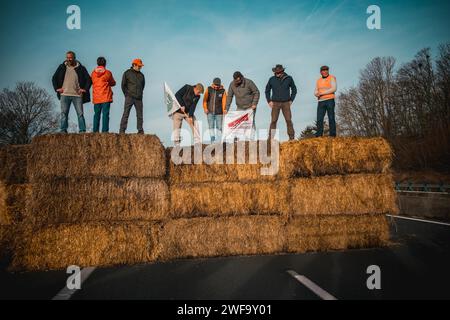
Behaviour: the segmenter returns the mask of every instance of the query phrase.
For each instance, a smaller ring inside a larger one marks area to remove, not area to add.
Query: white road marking
[[[323,300],[337,300],[336,298],[323,289],[306,277],[302,275],[297,274],[296,272],[292,270],[288,270],[287,272],[298,281],[314,293]]]
[[[416,221],[421,222],[435,224],[441,225],[450,226],[450,224],[448,223],[439,222],[428,220],[413,218],[401,216],[386,215],[389,217],[391,217],[401,219]]]
[[[51,299],[54,300],[70,300],[71,296],[77,291],[76,289],[72,290],[67,288],[67,286],[65,286],[56,296]],[[87,267],[89,268],[84,268],[80,271],[81,279],[81,284],[90,276],[95,269],[95,267]]]

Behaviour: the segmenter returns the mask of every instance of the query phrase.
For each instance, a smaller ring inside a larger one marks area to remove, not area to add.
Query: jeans
[[[137,119],[137,127],[138,133],[143,133],[143,101],[138,99],[137,99],[127,96],[125,99],[124,110],[120,126],[120,132],[124,134],[127,128],[128,120],[131,109],[133,105],[135,106]]]
[[[101,117],[102,119],[102,132],[109,132],[109,124],[110,104],[112,103],[106,103],[94,104],[94,115],[93,128],[93,132],[99,132],[100,120]]]
[[[318,103],[317,114],[317,130],[316,137],[320,137],[323,136],[324,126],[324,120],[325,114],[328,114],[330,134],[328,134],[332,137],[336,137],[336,133],[335,110],[335,102],[334,98],[329,100],[321,101]]]
[[[223,122],[223,115],[219,114],[218,115],[210,113],[208,113],[207,116],[208,124],[211,137],[211,143],[213,143],[217,140],[220,140],[222,130]],[[217,135],[216,137],[216,133],[217,131]]]
[[[60,99],[61,109],[61,121],[60,128],[61,132],[67,133],[68,125],[68,117],[71,103],[73,103],[77,114],[78,119],[79,133],[86,132],[86,126],[84,117],[83,112],[83,108],[82,97],[78,96],[66,96],[62,95]]]

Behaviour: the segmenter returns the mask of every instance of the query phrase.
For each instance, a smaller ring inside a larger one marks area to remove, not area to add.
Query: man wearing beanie
[[[225,90],[221,83],[221,79],[216,77],[213,81],[212,85],[207,88],[204,94],[203,105],[204,112],[207,116],[208,124],[212,143],[220,139],[223,123],[223,115],[227,114],[226,105],[226,99],[227,95]]]

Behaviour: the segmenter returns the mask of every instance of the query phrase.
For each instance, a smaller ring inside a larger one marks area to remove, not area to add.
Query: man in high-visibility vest
[[[324,118],[326,113],[328,115],[330,134],[331,138],[336,136],[335,108],[335,93],[337,90],[337,84],[336,79],[333,75],[329,74],[329,66],[322,66],[320,70],[321,78],[318,79],[316,84],[315,95],[318,99],[317,116],[317,128],[316,137],[320,137],[323,136]]]

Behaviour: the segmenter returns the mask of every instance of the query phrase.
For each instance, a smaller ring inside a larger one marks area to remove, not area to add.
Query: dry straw
[[[64,269],[71,265],[76,265],[81,267],[94,266],[129,265],[154,261],[158,254],[157,241],[160,225],[151,223],[87,223],[83,224],[68,224],[52,225],[39,229],[21,231],[21,240],[16,242],[13,259],[10,269],[14,271],[28,270],[26,271],[41,270]]]
[[[22,184],[28,182],[27,171],[27,162],[29,153],[31,149],[29,145],[9,145],[0,147],[0,181],[6,184]]]
[[[359,173],[387,173],[392,162],[392,151],[388,142],[381,138],[367,138],[342,137],[338,138],[319,138],[299,140],[282,143],[280,147],[279,160],[279,170],[277,176],[262,176],[261,168],[268,167],[270,158],[266,158],[266,164],[262,164],[259,160],[253,164],[249,162],[250,143],[243,144],[245,152],[242,158],[244,163],[238,164],[238,147],[237,143],[232,154],[233,164],[221,165],[215,163],[211,165],[201,162],[194,165],[184,164],[179,165],[170,160],[172,147],[167,150],[170,183],[227,182],[236,181],[245,182],[253,180],[273,180],[277,178],[286,178],[331,175],[341,175]],[[191,157],[185,157],[194,164],[194,147],[185,147],[179,154],[181,158],[185,152],[189,151]],[[217,156],[216,161],[220,160],[226,163],[226,153]],[[259,151],[255,154],[254,159],[259,159],[260,149],[255,149]],[[204,145],[202,150],[208,147]]]
[[[33,140],[28,171],[31,180],[35,181],[57,177],[67,177],[74,178],[95,176],[106,177],[138,177],[161,178],[166,176],[166,163],[164,149],[158,137],[154,135],[144,135],[94,134],[87,134],[49,135],[37,137]]]
[[[282,252],[284,240],[283,225],[278,217],[262,216],[248,216],[246,217],[210,218],[209,217],[186,219],[171,220],[165,224],[160,236],[160,259],[164,260],[181,258],[198,257],[206,257],[240,255],[263,254]]]
[[[274,214],[287,216],[290,210],[289,195],[289,186],[288,182],[254,182],[250,183],[228,182],[222,183],[182,184],[172,185],[170,189],[171,195],[171,216],[177,218],[182,217],[187,218],[201,216],[215,216],[246,215],[250,214],[267,215]]]
[[[357,173],[384,173],[389,170],[392,160],[392,150],[388,142],[382,138],[338,137],[340,138],[323,138],[307,139],[288,142],[281,144],[280,157],[280,175],[286,178],[290,177],[301,176],[341,175]]]
[[[293,215],[329,215],[383,213],[397,214],[398,210],[396,202],[396,195],[393,183],[392,176],[388,174],[354,174],[354,175],[293,179],[290,180],[291,190],[290,204]]]
[[[26,210],[31,192],[31,186],[28,184],[21,184],[7,185],[1,182],[0,183],[0,225],[7,225],[14,224],[23,220],[25,215]]]
[[[319,216],[299,216],[292,218],[286,226],[285,230],[286,240],[286,251],[289,252],[301,253],[309,251],[322,251],[344,249],[355,248],[378,247],[387,245],[389,240],[389,226],[385,215],[379,214],[373,215],[341,215]]]
[[[164,180],[141,178],[61,178],[48,181],[34,183],[32,193],[29,210],[30,220],[40,225],[60,223],[75,223],[95,221],[122,221],[137,220],[146,221],[167,219],[169,212],[169,192],[167,184]]]

